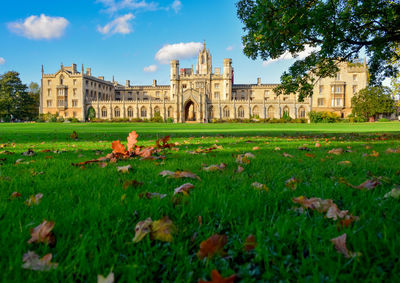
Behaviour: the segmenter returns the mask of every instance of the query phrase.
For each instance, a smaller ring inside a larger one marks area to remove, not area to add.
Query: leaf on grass
[[[335,148],[328,151],[329,154],[340,155],[344,153],[344,152],[343,148]]]
[[[99,274],[97,277],[97,283],[114,283],[114,273],[112,272],[110,272],[107,277],[103,277],[105,276]]]
[[[384,198],[388,198],[391,197],[395,199],[399,199],[400,197],[400,187],[396,187],[398,188],[394,188],[389,192],[384,195]]]
[[[207,281],[199,280],[198,283],[234,283],[236,276],[235,274],[230,276],[226,278],[223,278],[218,271],[214,269],[211,273],[211,281]]]
[[[375,178],[372,179],[369,179],[357,186],[354,186],[354,188],[362,190],[364,189],[367,190],[371,190],[375,188],[376,187],[382,183],[377,179]]]
[[[309,153],[305,153],[305,156],[311,158],[315,158],[315,154]]]
[[[400,153],[400,148],[395,149],[391,148],[389,148],[384,152],[389,153]]]
[[[21,153],[21,155],[26,156],[34,156],[35,154],[35,152],[31,149],[29,149],[25,152]]]
[[[41,258],[34,252],[32,251],[28,251],[28,253],[24,254],[23,257],[23,263],[22,267],[25,269],[40,271],[48,271],[52,269],[56,269],[58,265],[58,263],[52,263],[51,261],[52,257],[51,253],[47,254]]]
[[[190,183],[186,183],[184,184],[179,187],[175,189],[174,190],[174,195],[178,194],[179,193],[183,193],[184,195],[188,195],[189,190],[194,188],[194,185]]]
[[[316,141],[315,146],[317,148],[321,147],[321,145],[318,141],[317,143]]]
[[[289,158],[293,158],[293,155],[289,154],[285,152],[283,154],[284,157]]]
[[[135,230],[135,237],[133,238],[133,242],[136,243],[142,240],[145,236],[151,232],[152,228],[152,224],[153,222],[151,218],[147,218],[146,220],[138,222],[136,225]]]
[[[258,146],[256,146],[251,149],[254,151],[259,150],[261,148]]]
[[[76,131],[73,131],[71,135],[70,134],[70,138],[75,140],[78,139],[78,133],[77,135]]]
[[[167,176],[171,178],[189,178],[196,179],[200,180],[200,177],[193,173],[189,171],[178,171],[174,172],[167,170],[163,170],[165,171],[160,172],[159,176],[160,175],[164,177]]]
[[[152,239],[167,242],[171,242],[173,239],[172,235],[175,231],[176,230],[175,226],[168,216],[165,216],[161,219],[153,222],[151,228],[152,226],[151,237]]]
[[[368,154],[369,153],[365,153],[364,152],[363,157],[379,157],[379,152],[378,152],[374,150],[373,149],[372,153]]]
[[[131,134],[130,132],[127,138],[127,149],[129,152],[133,151],[134,148],[137,142],[138,133],[137,135],[136,131],[132,131]]]
[[[25,202],[25,203],[27,206],[38,205],[40,202],[43,196],[43,194],[41,193],[39,193],[34,196],[30,196]]]
[[[141,198],[145,198],[150,199],[157,198],[162,199],[166,197],[167,196],[166,194],[162,194],[154,192],[153,193],[149,192],[145,192],[147,193],[140,193],[139,196]]]
[[[347,160],[343,161],[341,161],[336,164],[340,165],[351,165],[351,162]]]
[[[275,147],[274,151],[275,150],[276,151],[280,151],[282,149],[279,147]]]
[[[254,250],[257,245],[256,238],[255,236],[250,234],[246,239],[243,245],[244,250],[248,252],[252,250]]]
[[[243,167],[239,165],[236,171],[238,172],[236,173],[240,173],[244,171],[244,168]]]
[[[55,223],[56,222],[44,220],[41,224],[30,230],[31,238],[26,242],[30,244],[33,243],[44,243],[50,245],[54,245],[55,243],[55,237],[52,231],[54,227]]]
[[[132,168],[132,166],[130,165],[125,165],[127,166],[123,166],[117,167],[117,171],[120,172],[125,173],[129,173],[129,172]]]
[[[140,182],[136,180],[128,180],[123,183],[123,189],[126,190],[130,187],[135,187],[142,186],[143,184],[143,182]]]
[[[297,186],[299,182],[299,180],[294,177],[291,178],[285,181],[285,186],[293,190],[293,191],[296,190]]]
[[[354,256],[359,256],[362,254],[358,253],[352,252],[347,249],[346,242],[346,238],[347,236],[345,232],[343,235],[337,237],[330,240],[334,245],[337,251],[342,254],[347,258],[356,257]]]
[[[241,154],[237,156],[236,161],[237,163],[244,164],[248,164],[250,163],[250,159],[254,159],[255,157],[255,155],[251,153],[244,153],[246,154]]]
[[[19,192],[13,192],[10,197],[12,199],[18,198],[22,196],[21,195]]]
[[[218,254],[222,256],[226,254],[224,250],[224,246],[226,245],[227,241],[227,236],[225,235],[214,234],[206,240],[200,243],[200,249],[197,255],[200,259],[204,259],[205,257],[210,258]]]
[[[113,141],[111,147],[113,149],[113,153],[121,154],[125,154],[126,153],[125,146],[121,144],[120,140],[116,140],[118,141]]]
[[[222,171],[226,168],[226,164],[225,163],[221,163],[218,165],[211,165],[207,167],[203,167],[203,170],[209,172],[218,171]]]
[[[250,185],[253,187],[261,191],[261,190],[265,190],[264,191],[268,192],[269,189],[268,188],[266,185],[258,182],[254,182]]]

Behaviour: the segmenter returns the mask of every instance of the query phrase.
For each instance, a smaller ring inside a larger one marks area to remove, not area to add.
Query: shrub
[[[166,120],[166,123],[173,123],[174,121],[172,117],[168,117]]]
[[[65,121],[64,117],[59,117],[58,119],[57,117],[57,122],[61,122],[61,123]]]
[[[390,120],[386,118],[382,118],[377,121],[379,122],[389,122]]]
[[[164,122],[162,117],[161,116],[159,112],[155,112],[154,115],[150,120],[152,122],[156,122],[160,123]]]
[[[339,122],[340,120],[340,116],[333,112],[327,112],[323,111],[323,112],[310,111],[308,114],[311,122],[314,123],[332,123]]]

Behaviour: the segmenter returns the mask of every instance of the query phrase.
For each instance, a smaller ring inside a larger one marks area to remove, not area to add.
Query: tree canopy
[[[358,92],[352,99],[352,104],[353,112],[355,115],[363,117],[367,119],[374,116],[374,117],[378,114],[389,114],[394,112],[395,108],[395,103],[392,97],[392,93],[389,88],[381,86],[370,86]]]
[[[368,65],[370,76],[370,84],[379,86],[384,77],[394,77],[399,71],[397,66],[390,64],[392,58],[400,59],[399,55],[395,51],[395,47],[400,41],[400,7],[399,0],[394,1],[384,0],[371,0],[365,1],[353,0],[241,0],[237,4],[237,13],[244,25],[245,34],[242,38],[245,55],[253,59],[259,57],[264,60],[275,59],[289,51],[293,56],[309,48],[315,51],[302,60],[297,60],[281,78],[281,85],[275,89],[278,94],[286,94],[298,92],[300,100],[312,94],[314,83],[321,77],[333,77],[338,70],[338,63],[345,61],[351,61],[358,58],[360,52],[363,48],[369,59]]]

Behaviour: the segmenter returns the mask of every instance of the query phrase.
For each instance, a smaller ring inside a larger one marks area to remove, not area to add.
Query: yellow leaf
[[[146,220],[138,222],[135,228],[135,237],[133,238],[133,242],[136,243],[142,240],[145,236],[151,232],[153,222],[151,218],[147,218]]]
[[[152,239],[158,240],[166,242],[171,242],[173,239],[172,235],[175,231],[175,227],[173,223],[169,218],[168,216],[165,216],[161,219],[153,222],[151,235]]]

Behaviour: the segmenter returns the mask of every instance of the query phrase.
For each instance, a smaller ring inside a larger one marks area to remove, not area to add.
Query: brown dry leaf
[[[275,147],[274,151],[275,150],[276,151],[280,151],[282,149],[279,147]]]
[[[97,277],[97,283],[114,283],[114,273],[112,272],[110,272],[107,277],[103,277],[105,276],[99,274]]]
[[[136,243],[142,240],[145,236],[151,232],[152,228],[152,224],[153,222],[151,218],[147,218],[146,220],[138,222],[135,228],[135,237],[133,238],[133,242]]]
[[[210,258],[217,254],[223,256],[226,254],[224,250],[224,246],[226,245],[227,241],[227,236],[225,235],[214,234],[206,240],[200,243],[200,249],[197,255],[200,259],[204,259],[205,257]]]
[[[144,159],[151,159],[152,155],[154,151],[154,147],[146,147],[142,149],[136,153],[135,154],[143,158]]]
[[[145,193],[140,193],[139,196],[141,198],[153,199],[154,198],[159,198],[161,199],[166,197],[167,196],[166,194],[162,194],[154,192],[155,193],[147,192]]]
[[[195,174],[189,171],[178,171],[174,172],[167,170],[161,171],[159,175],[164,176],[162,177],[168,176],[172,178],[189,178],[196,179],[200,180],[200,177],[199,177]]]
[[[222,163],[218,164],[220,165],[211,165],[207,167],[203,167],[203,170],[209,172],[218,171],[222,171],[226,168],[226,164]]]
[[[127,138],[127,149],[129,152],[133,151],[134,148],[137,142],[138,133],[137,135],[136,131],[132,131],[131,134],[130,132]]]
[[[347,236],[345,232],[343,235],[337,237],[330,240],[334,245],[337,251],[342,254],[347,258],[349,258],[361,255],[362,254],[358,253],[352,252],[347,249],[346,242],[346,238]]]
[[[321,145],[318,141],[317,143],[316,141],[315,146],[317,148],[321,147]]]
[[[55,237],[52,231],[54,227],[55,223],[56,222],[44,220],[41,224],[30,230],[31,238],[26,242],[30,244],[33,243],[44,243],[50,245],[54,245],[55,243]]]
[[[178,194],[179,193],[183,193],[184,195],[188,195],[189,190],[194,188],[194,185],[190,183],[186,183],[184,184],[179,187],[175,189],[174,190],[174,195]]]
[[[289,154],[285,152],[283,154],[284,157],[289,158],[293,158],[293,155]]]
[[[257,245],[256,239],[255,236],[250,234],[246,239],[244,244],[243,245],[244,250],[248,252],[252,250],[254,250]]]
[[[71,135],[70,134],[70,138],[75,140],[78,139],[78,133],[77,135],[76,131],[73,131]]]
[[[329,199],[323,200],[325,199],[317,198],[312,198],[308,199],[303,196],[299,196],[301,197],[294,198],[291,200],[295,203],[297,203],[303,206],[304,208],[308,209],[316,210],[319,212],[327,212],[330,207],[334,204],[333,200]]]
[[[389,148],[384,152],[389,153],[400,153],[400,148],[395,149],[391,148]]]
[[[371,190],[375,188],[382,183],[377,179],[375,178],[372,179],[369,179],[357,186],[353,186],[354,188],[364,190]]]
[[[244,168],[243,167],[239,165],[237,169],[237,173],[240,173],[244,171]]]
[[[123,166],[117,167],[117,171],[120,172],[125,173],[129,173],[129,172],[132,168],[132,166],[130,165],[125,165],[127,166]]]
[[[39,193],[34,196],[30,196],[25,202],[25,203],[27,206],[38,205],[40,202],[43,196],[43,194],[41,193]]]
[[[121,154],[125,154],[126,153],[125,146],[121,144],[120,140],[116,140],[118,141],[113,141],[111,147],[113,149],[113,153]]]
[[[266,185],[258,182],[254,182],[250,185],[253,187],[261,191],[261,190],[265,190],[264,191],[268,192],[269,189],[268,188]]]
[[[261,149],[259,148],[261,147],[256,146],[251,149],[254,151]]]
[[[31,270],[42,271],[48,271],[52,269],[56,269],[58,265],[58,263],[52,263],[51,261],[52,257],[51,253],[47,254],[41,258],[34,252],[32,251],[28,251],[28,253],[24,254],[23,257],[23,263],[22,268]]]
[[[175,226],[168,216],[165,216],[161,219],[153,222],[151,228],[152,226],[151,237],[152,239],[167,242],[171,242],[173,239],[172,235],[176,230]]]
[[[293,190],[293,191],[296,190],[297,186],[299,182],[299,180],[294,177],[291,178],[285,181],[285,186]]]
[[[140,182],[136,180],[128,180],[123,183],[123,189],[126,190],[130,187],[135,187],[142,186],[143,184],[143,182]]]
[[[99,164],[98,162],[98,166],[101,168],[105,168],[108,164],[104,162],[100,162]]]
[[[21,197],[21,194],[18,192],[13,192],[10,197],[12,199]]]
[[[353,222],[358,221],[359,221],[359,217],[357,216],[353,216],[351,213],[350,215],[346,215],[344,218],[339,221],[338,226],[338,231],[342,230],[341,229],[341,228],[346,227],[346,228],[350,226]]]
[[[345,161],[341,161],[336,164],[340,165],[351,165],[351,162],[346,160]]]
[[[236,276],[235,274],[230,276],[226,278],[223,278],[218,271],[214,269],[211,273],[211,281],[209,281],[199,280],[198,283],[234,283]]]
[[[315,154],[309,153],[305,153],[305,155],[306,157],[315,158]]]
[[[159,173],[161,174],[158,174],[164,177],[167,176],[174,176],[175,173],[173,171],[165,170]]]
[[[344,152],[343,148],[333,148],[335,149],[330,149],[332,150],[328,151],[329,154],[340,155],[344,153]]]

